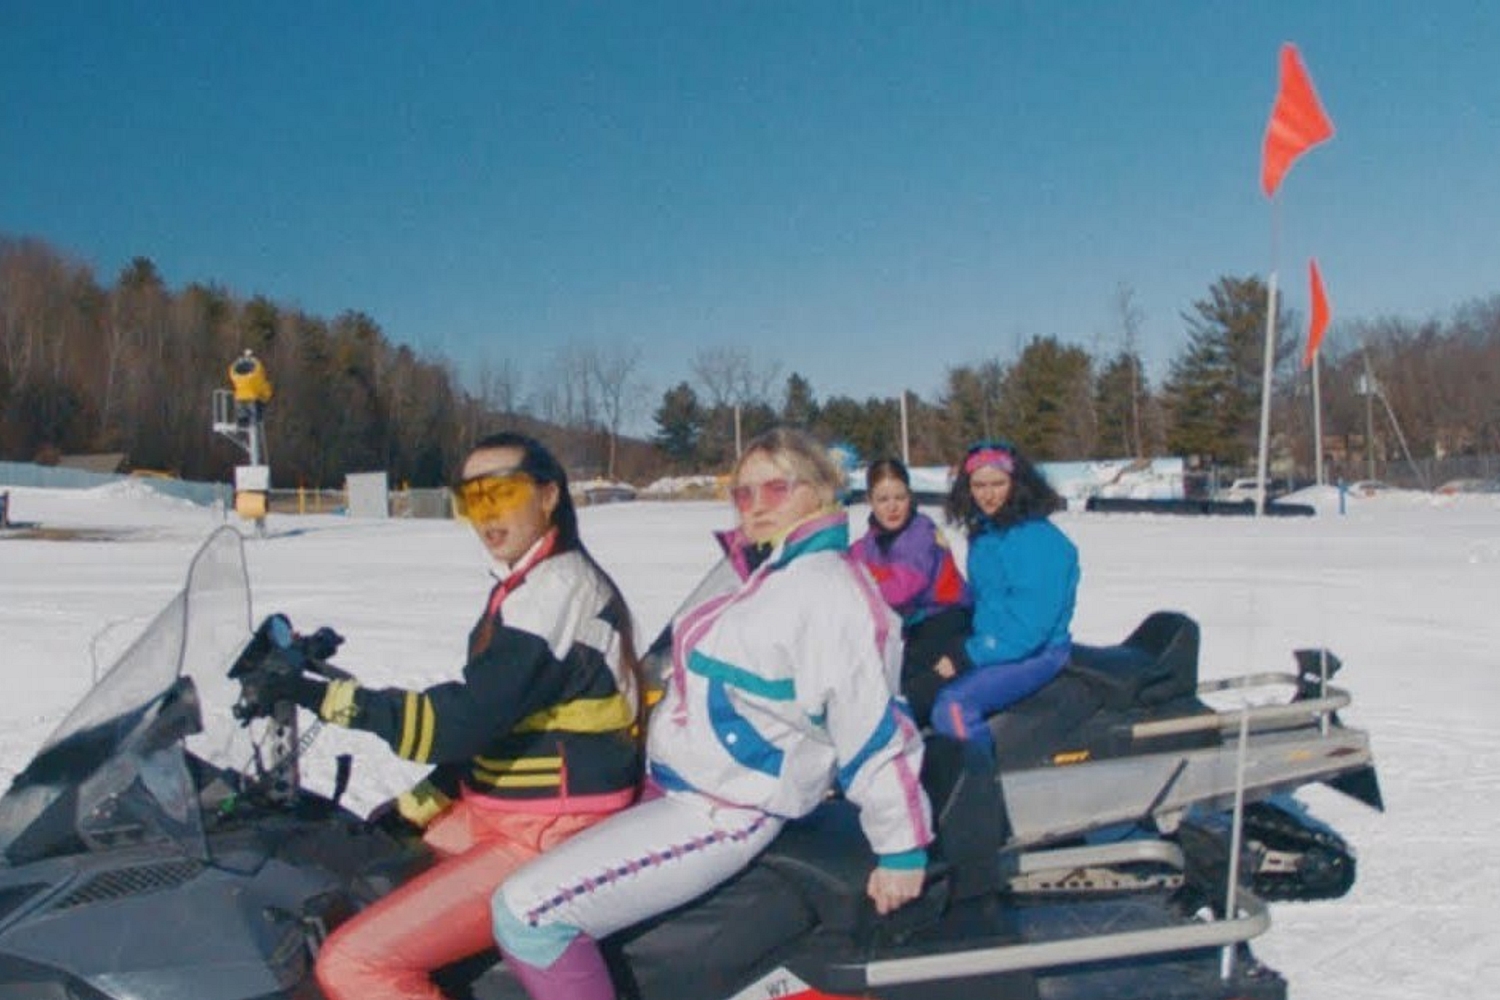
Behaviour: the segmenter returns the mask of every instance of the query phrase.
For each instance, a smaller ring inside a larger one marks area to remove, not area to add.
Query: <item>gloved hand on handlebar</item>
[[[275,614],[265,619],[228,673],[241,682],[241,694],[232,712],[243,723],[272,714],[278,703],[292,702],[317,712],[322,704],[328,684],[306,675],[311,672],[325,677],[348,679],[347,673],[326,663],[344,639],[326,626],[307,637],[296,633],[285,615]]]
[[[322,699],[326,684],[288,669],[260,667],[241,677],[241,694],[233,709],[234,716],[243,723],[271,715],[278,703],[290,702],[315,710]]]

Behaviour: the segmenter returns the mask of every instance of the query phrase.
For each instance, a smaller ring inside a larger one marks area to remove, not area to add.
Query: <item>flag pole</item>
[[[1266,329],[1263,350],[1263,368],[1257,462],[1257,477],[1255,514],[1258,518],[1265,513],[1271,400],[1276,338],[1277,288],[1277,263],[1279,251],[1280,219],[1279,200],[1273,196],[1271,201],[1272,219],[1271,264],[1267,288]]]
[[[1276,336],[1276,312],[1277,274],[1274,265],[1269,276],[1267,295],[1267,314],[1264,353],[1257,465],[1256,515],[1261,517],[1265,513],[1268,457],[1268,443],[1272,381]]]
[[[910,467],[907,395],[907,391],[903,388],[900,394],[900,403],[899,407],[902,463]]]
[[[1279,239],[1279,206],[1276,195],[1283,176],[1295,160],[1312,147],[1330,138],[1334,132],[1332,123],[1323,110],[1295,45],[1289,42],[1282,44],[1279,56],[1278,87],[1262,145],[1261,186],[1273,207],[1272,259],[1268,286],[1265,349],[1263,366],[1262,397],[1257,469],[1256,516],[1264,514],[1267,482],[1270,407],[1274,365],[1276,327],[1277,243]],[[1321,452],[1320,428],[1316,451]],[[1323,475],[1319,458],[1319,482]],[[1314,422],[1320,424],[1320,412]],[[1315,375],[1315,409],[1317,388]]]
[[[1318,486],[1325,485],[1323,450],[1323,439],[1320,396],[1320,363],[1319,352],[1314,351],[1312,358],[1311,368],[1312,384],[1312,394],[1314,417],[1314,443],[1315,481]]]

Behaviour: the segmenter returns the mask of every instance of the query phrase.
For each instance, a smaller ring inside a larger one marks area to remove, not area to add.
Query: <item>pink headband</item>
[[[964,464],[964,470],[965,474],[971,475],[977,470],[984,467],[995,467],[1008,474],[1014,470],[1014,459],[1012,453],[1000,448],[982,448],[968,455]]]

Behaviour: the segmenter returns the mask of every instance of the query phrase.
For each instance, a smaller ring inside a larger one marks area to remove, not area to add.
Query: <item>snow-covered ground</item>
[[[1287,976],[1297,1000],[1395,1000],[1484,995],[1500,983],[1500,611],[1500,497],[1391,493],[1350,500],[1342,517],[1332,490],[1304,496],[1324,513],[1316,517],[1266,520],[1068,513],[1058,519],[1081,548],[1085,574],[1073,631],[1080,641],[1102,644],[1120,639],[1152,608],[1179,608],[1201,621],[1204,677],[1290,668],[1293,647],[1327,645],[1347,664],[1340,680],[1355,696],[1345,721],[1370,730],[1388,809],[1383,816],[1321,788],[1302,793],[1314,812],[1345,834],[1359,852],[1359,883],[1339,902],[1279,905],[1257,953]],[[91,491],[12,490],[12,519],[38,522],[63,541],[0,533],[0,782],[6,784],[89,684],[180,586],[189,558],[222,516],[127,485]],[[349,638],[337,661],[367,682],[417,684],[451,676],[460,666],[464,639],[489,587],[485,556],[464,528],[451,522],[272,517],[268,537],[246,543],[257,617],[280,609],[302,628],[331,624]],[[730,521],[724,503],[636,503],[583,509],[586,542],[621,586],[649,640],[716,556],[708,531]],[[316,741],[305,769],[311,783],[327,787],[334,753],[351,749],[357,757],[350,803],[365,808],[405,786],[415,773],[369,736],[329,729]]]

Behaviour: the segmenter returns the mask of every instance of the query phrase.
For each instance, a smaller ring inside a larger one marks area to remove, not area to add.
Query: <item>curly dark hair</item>
[[[1014,467],[1010,473],[1012,483],[1011,490],[1004,504],[994,516],[987,518],[974,501],[970,486],[970,475],[960,463],[945,505],[946,516],[950,524],[963,526],[969,538],[973,538],[988,525],[1004,528],[1029,520],[1045,518],[1065,507],[1065,502],[1031,461],[1010,443],[986,441],[971,446],[965,457],[983,449],[1004,450],[1011,455]]]

